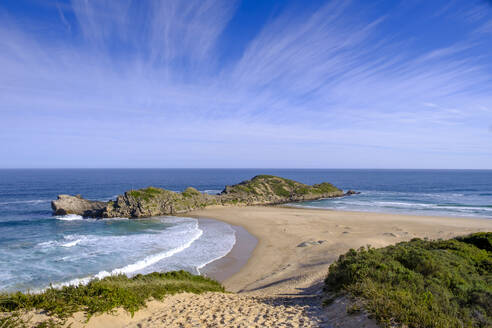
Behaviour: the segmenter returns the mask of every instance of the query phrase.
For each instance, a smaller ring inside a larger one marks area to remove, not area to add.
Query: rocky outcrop
[[[186,212],[196,209],[205,207],[209,205],[217,204],[216,196],[204,194],[194,188],[190,187],[181,193],[177,193],[171,191],[153,187],[149,188],[129,191],[122,195],[118,196],[115,202],[109,201],[101,216],[106,218],[117,217],[147,217],[174,214]]]
[[[310,186],[296,181],[275,176],[267,175],[259,175],[251,179],[232,186],[227,186],[219,196],[222,203],[253,205],[269,205],[314,200],[324,198],[339,197],[344,195],[342,190],[339,189],[327,182]]]
[[[269,205],[312,200],[324,198],[339,197],[346,195],[343,191],[328,183],[309,185],[283,178],[269,175],[260,175],[251,179],[232,186],[226,186],[220,195],[210,195],[202,193],[191,187],[180,193],[153,187],[136,190],[131,190],[117,197],[116,201],[103,202],[86,200],[79,196],[60,195],[52,204],[54,215],[76,214],[88,217],[98,217],[105,218],[124,217],[135,218],[177,214],[213,205]]]
[[[107,203],[105,202],[86,200],[79,195],[74,196],[66,195],[59,195],[57,199],[51,202],[51,206],[53,210],[53,215],[59,215],[76,214],[81,215],[87,217],[101,217],[103,212],[107,205]]]

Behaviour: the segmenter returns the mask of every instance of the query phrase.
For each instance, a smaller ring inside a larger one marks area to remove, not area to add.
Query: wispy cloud
[[[71,32],[71,25],[67,20],[60,5],[58,3],[57,5],[58,13],[61,21],[68,31]]]
[[[29,32],[6,13],[0,28],[0,109],[4,126],[0,134],[3,150],[12,155],[4,165],[22,165],[26,159],[25,153],[34,147],[33,159],[40,166],[55,162],[71,166],[93,155],[94,161],[81,166],[297,166],[428,167],[471,166],[492,167],[491,137],[483,123],[492,121],[492,112],[479,109],[492,107],[492,66],[484,58],[483,49],[491,50],[482,34],[492,22],[490,13],[473,16],[471,7],[466,34],[435,45],[422,44],[406,35],[395,22],[395,11],[408,10],[404,6],[386,10],[371,7],[363,2],[331,1],[311,11],[300,11],[290,7],[264,24],[236,62],[223,67],[219,60],[221,52],[220,41],[239,5],[234,1],[104,1],[73,0],[69,7],[57,7],[61,26],[74,34],[72,42],[44,37]],[[455,15],[451,5],[439,14],[425,13],[430,21]],[[405,29],[419,28],[408,21]],[[107,151],[114,160],[104,159]]]

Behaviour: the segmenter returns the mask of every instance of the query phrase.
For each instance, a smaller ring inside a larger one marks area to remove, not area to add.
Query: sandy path
[[[219,326],[226,327],[317,327],[320,319],[312,317],[305,312],[307,307],[294,304],[278,304],[269,299],[264,299],[232,294],[209,293],[202,295],[181,294],[168,298],[160,304],[153,304],[153,308],[149,309],[155,314],[136,323],[144,327],[215,327]],[[128,326],[134,326],[133,322]]]
[[[268,297],[260,297],[243,294],[206,293],[201,295],[182,293],[167,297],[162,301],[152,301],[148,303],[147,307],[137,312],[134,317],[119,308],[114,315],[101,315],[93,317],[87,324],[82,313],[76,314],[75,318],[68,321],[66,326],[74,328],[81,327],[145,327],[149,328],[164,327],[174,328],[203,327],[240,327],[244,328],[257,327],[320,327],[333,328],[338,327],[361,328],[377,328],[376,324],[361,314],[349,316],[345,315],[346,311],[346,299],[341,299],[328,311],[321,306],[320,298],[318,293],[312,294],[307,290],[297,295],[292,295]],[[321,286],[316,286],[317,291]],[[45,319],[41,316],[37,319]]]

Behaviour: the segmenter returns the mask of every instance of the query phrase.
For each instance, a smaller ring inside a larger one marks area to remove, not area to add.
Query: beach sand
[[[415,238],[444,239],[479,231],[492,231],[492,219],[452,218],[361,212],[338,211],[319,209],[261,206],[263,207],[221,207],[192,212],[186,216],[212,218],[243,227],[258,239],[258,244],[247,263],[238,273],[223,281],[227,290],[258,295],[273,295],[285,293],[298,293],[299,289],[308,287],[325,276],[330,264],[349,249],[369,245],[376,248]],[[304,242],[316,242],[323,241],[318,245],[308,245],[300,248]]]
[[[245,265],[238,270],[237,265],[248,251],[237,250],[209,268],[207,275],[214,277],[214,270],[217,277],[232,294],[210,293],[201,295],[179,294],[166,298],[163,302],[152,301],[132,318],[122,310],[118,310],[115,315],[104,314],[95,317],[85,324],[81,313],[67,322],[74,327],[271,327],[376,327],[375,323],[363,314],[347,315],[346,310],[347,299],[341,298],[327,308],[321,306],[322,281],[328,270],[329,265],[349,249],[368,245],[380,247],[415,238],[444,239],[479,231],[492,231],[492,219],[434,217],[358,212],[350,212],[282,207],[259,207],[216,207],[187,213],[186,216],[217,219],[243,228],[257,239],[257,243]],[[241,238],[236,247],[248,249],[247,243],[255,243],[253,238]],[[235,269],[227,269],[229,263],[235,263]],[[233,276],[222,273],[221,266]]]

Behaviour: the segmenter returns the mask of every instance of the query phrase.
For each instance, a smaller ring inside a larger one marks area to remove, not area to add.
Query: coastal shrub
[[[325,280],[325,290],[331,294],[346,293],[352,296],[355,302],[363,304],[370,314],[386,327],[396,324],[411,327],[492,327],[492,253],[491,248],[492,232],[475,234],[450,240],[431,241],[416,239],[379,249],[369,247],[352,250],[341,256],[329,269],[329,273]]]
[[[165,190],[159,188],[153,187],[148,187],[148,188],[136,190],[132,190],[128,192],[128,194],[136,199],[144,199],[142,200],[148,201],[153,198],[165,192]]]
[[[164,296],[182,292],[201,293],[210,291],[215,292],[225,292],[224,288],[217,282],[206,277],[193,275],[185,271],[174,271],[176,272],[159,273],[155,272],[147,275],[139,275],[129,278],[124,275],[119,275],[93,280],[86,285],[72,286],[66,286],[59,289],[50,288],[39,294],[20,292],[0,295],[0,312],[12,312],[12,318],[3,320],[14,320],[19,310],[30,310],[34,309],[43,310],[49,315],[61,318],[65,318],[79,311],[85,312],[88,318],[97,313],[110,312],[116,308],[121,307],[132,314],[139,309],[145,306],[147,300],[152,299],[161,300]]]
[[[492,233],[489,233],[484,232],[480,233],[477,233],[470,235],[462,237],[457,237],[456,240],[471,244],[481,249],[483,249],[489,252],[492,252]]]
[[[296,189],[295,192],[298,195],[305,195],[309,193],[309,188],[307,187],[300,187]]]
[[[288,197],[290,196],[290,192],[284,188],[284,187],[280,182],[278,183],[274,183],[272,186],[273,190],[275,194],[281,197]]]
[[[235,186],[232,188],[236,188],[239,191],[245,192],[246,193],[257,194],[257,192],[253,187],[252,185],[243,184],[239,184]]]
[[[320,194],[327,193],[335,192],[340,191],[339,189],[330,183],[324,182],[322,183],[313,185],[312,188],[311,192]]]
[[[182,196],[186,198],[192,198],[192,197],[201,195],[201,193],[196,189],[192,187],[188,187],[182,192]]]

